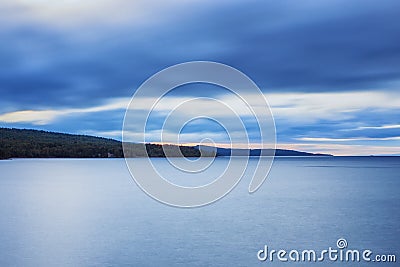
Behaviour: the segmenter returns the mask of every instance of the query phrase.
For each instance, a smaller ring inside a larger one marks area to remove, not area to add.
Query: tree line
[[[17,158],[104,158],[113,157],[120,158],[124,156],[122,146],[122,142],[115,140],[106,138],[83,135],[77,135],[26,129],[0,128],[0,159]],[[165,157],[164,149],[173,151],[167,155],[177,156],[194,157],[200,157],[200,151],[192,147],[188,147],[182,146],[178,147],[181,153],[177,153],[176,146],[169,145],[149,144],[145,144],[145,149],[149,157]],[[129,155],[135,157],[147,156],[142,153],[144,150],[140,148],[141,144],[130,144],[129,150],[134,152]],[[135,154],[135,150],[140,152]]]

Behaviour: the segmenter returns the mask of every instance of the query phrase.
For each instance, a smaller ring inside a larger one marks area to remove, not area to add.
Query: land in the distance
[[[4,128],[0,128],[0,159],[19,158],[108,158],[113,157],[121,159],[124,155],[121,141],[107,138],[84,135],[69,134],[27,129]],[[147,151],[148,157],[165,157],[164,149],[172,151],[172,156],[198,157],[203,156],[227,156],[234,155],[239,156],[248,154],[251,156],[259,156],[261,151],[256,149],[248,151],[241,149],[237,149],[215,148],[216,154],[211,152],[203,147],[195,146],[182,146],[151,144],[128,144],[134,153],[137,148],[138,154],[132,153],[133,156],[139,157],[144,156],[140,151]],[[276,156],[331,156],[326,154],[316,154],[291,150],[285,150],[277,149],[275,152]],[[181,153],[176,153],[178,147]],[[144,145],[146,150],[141,149]]]

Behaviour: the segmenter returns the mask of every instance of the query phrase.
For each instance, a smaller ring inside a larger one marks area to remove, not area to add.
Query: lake
[[[339,238],[346,238],[349,249],[370,250],[377,254],[395,254],[400,262],[400,157],[283,157],[275,159],[270,175],[260,189],[255,194],[248,194],[247,189],[251,178],[247,174],[231,193],[213,204],[193,209],[175,208],[162,204],[146,195],[133,181],[123,159],[20,159],[0,161],[0,266],[310,266],[305,262],[258,261],[257,254],[266,245],[271,249],[297,250],[312,249],[319,251],[332,247],[337,249],[336,242]],[[314,264],[318,266],[396,266],[396,263],[381,263],[333,262],[326,260]],[[152,159],[155,165],[162,167],[167,164],[166,159]],[[217,168],[225,163],[227,159],[218,158],[214,163]],[[178,182],[185,183],[181,177],[175,177]]]

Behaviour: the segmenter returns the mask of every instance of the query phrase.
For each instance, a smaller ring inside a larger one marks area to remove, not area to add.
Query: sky
[[[125,111],[132,96],[142,83],[156,73],[169,66],[188,61],[215,61],[234,67],[249,76],[258,86],[269,103],[275,120],[278,148],[342,155],[379,155],[400,154],[400,1],[384,1],[183,1],[144,1],[106,0],[92,1],[2,0],[0,4],[0,127],[25,128],[100,136],[121,139],[121,132]],[[156,142],[169,107],[193,97],[211,97],[224,101],[232,96],[224,88],[202,84],[194,84],[178,88],[153,112],[147,133],[150,141]],[[192,143],[209,137],[214,143],[223,145],[227,137],[225,129],[208,120],[200,119],[188,124],[181,132],[181,142]],[[199,100],[196,104],[182,113],[214,115],[219,111],[207,109],[207,100]],[[242,114],[246,121],[245,126],[254,148],[260,141],[253,121]],[[145,97],[151,98],[157,95],[156,89]],[[219,114],[229,120],[229,114]],[[249,97],[256,97],[249,91]]]

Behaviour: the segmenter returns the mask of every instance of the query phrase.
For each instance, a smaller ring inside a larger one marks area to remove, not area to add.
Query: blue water
[[[144,194],[133,181],[122,159],[23,159],[0,161],[0,266],[311,266],[399,266],[400,256],[400,158],[380,158],[335,157],[331,158],[276,158],[270,175],[262,187],[253,195],[246,192],[251,177],[246,176],[232,192],[216,203],[201,208],[189,209],[175,208],[161,204]],[[350,249],[369,249],[378,254],[397,254],[397,263],[352,263],[323,261],[316,264],[272,261],[260,262],[256,253],[266,245],[272,249],[299,250],[308,249],[321,250],[336,246],[337,238],[345,238]],[[154,164],[161,166],[168,163],[163,159],[154,159]],[[223,165],[226,159],[220,158],[214,163]]]

